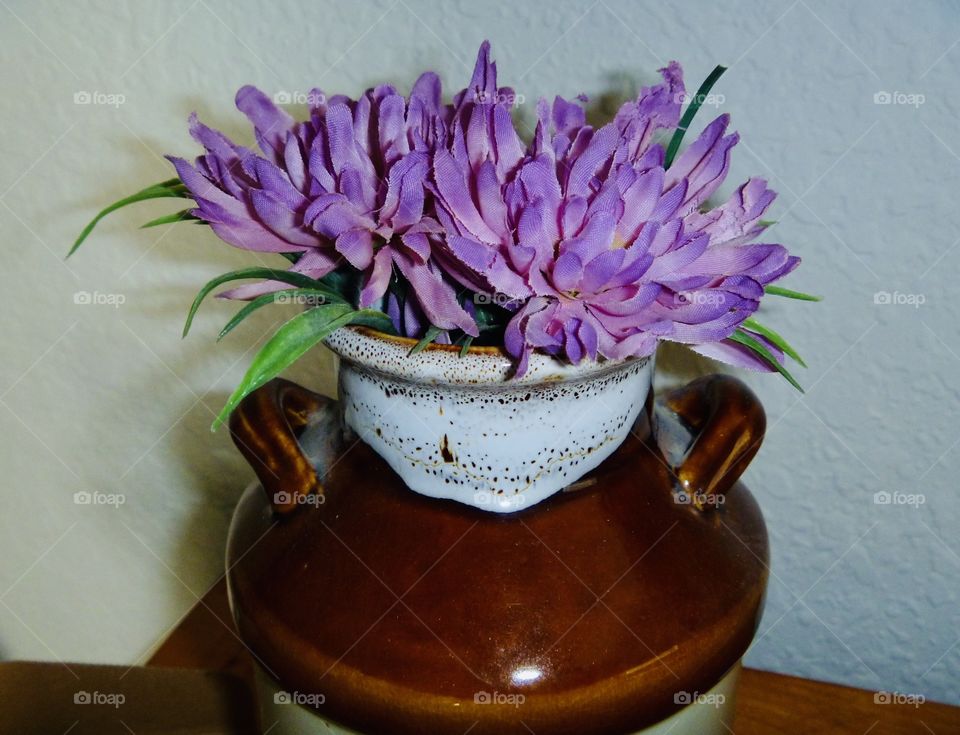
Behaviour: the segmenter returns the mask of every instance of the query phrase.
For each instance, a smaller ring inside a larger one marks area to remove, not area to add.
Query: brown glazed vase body
[[[764,429],[763,411],[753,394],[735,378],[709,375],[646,405],[625,441],[606,460],[571,487],[527,509],[502,515],[412,492],[380,456],[342,427],[338,403],[276,379],[249,397],[232,418],[231,433],[262,481],[243,495],[235,515],[227,550],[229,591],[239,635],[257,659],[275,700],[298,710],[297,731],[330,732],[501,735],[532,732],[538,735],[638,733],[680,716],[736,669],[757,628],[767,581],[768,543],[761,512],[748,489],[735,481],[758,448]],[[700,727],[681,722],[674,735]]]

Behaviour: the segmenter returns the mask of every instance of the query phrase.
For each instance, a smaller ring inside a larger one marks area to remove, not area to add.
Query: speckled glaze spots
[[[433,346],[415,355],[408,355],[413,341],[390,337],[366,329],[342,328],[329,337],[326,343],[340,358],[339,388],[346,424],[390,464],[412,490],[431,497],[448,498],[497,513],[524,509],[571,485],[609,456],[624,441],[649,392],[654,362],[652,358],[567,365],[543,355],[532,355],[529,369],[522,379],[511,379],[512,360],[497,348],[474,348],[462,359],[457,348]]]

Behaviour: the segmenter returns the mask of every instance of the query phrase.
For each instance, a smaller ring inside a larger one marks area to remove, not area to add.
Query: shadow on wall
[[[221,427],[214,436],[209,430],[212,414],[202,409],[191,411],[178,427],[174,439],[171,460],[181,466],[184,473],[194,477],[193,487],[197,496],[190,500],[191,510],[178,532],[177,554],[170,562],[173,570],[190,570],[193,575],[201,574],[204,580],[202,589],[193,590],[200,596],[224,575],[223,557],[230,521],[236,504],[245,488],[256,479],[252,470],[234,446],[227,427]],[[302,359],[305,363],[288,372],[287,377],[324,394],[335,395],[334,355],[325,348],[319,346]],[[215,412],[227,402],[230,393],[218,390],[210,393],[204,400]],[[185,607],[191,607],[195,600],[183,598],[184,587],[171,579],[171,594],[186,601]]]

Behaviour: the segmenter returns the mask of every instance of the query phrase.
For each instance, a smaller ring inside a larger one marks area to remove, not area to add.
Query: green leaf
[[[254,358],[244,377],[212,424],[211,430],[215,431],[246,396],[279,374],[315,345],[337,329],[350,323],[358,313],[349,304],[337,303],[310,309],[298,314],[279,328]]]
[[[784,366],[780,364],[772,353],[760,342],[748,333],[738,329],[728,339],[734,342],[744,345],[760,357],[784,377],[793,386],[802,393],[804,392],[800,385]]]
[[[498,305],[492,304],[478,304],[474,303],[474,318],[481,333],[496,329],[503,329],[512,316],[511,312]]]
[[[433,342],[444,330],[438,327],[431,325],[427,330],[424,336],[410,351],[407,355],[411,356],[420,352]]]
[[[816,302],[821,301],[823,297],[808,294],[776,286],[768,285],[764,289],[767,294],[780,296],[793,299]]]
[[[253,267],[230,272],[212,279],[201,289],[190,308],[182,335],[185,337],[190,329],[194,317],[201,303],[212,290],[221,285],[230,281],[246,279],[257,279],[278,280],[299,287],[320,290],[324,290],[328,299],[337,302],[344,301],[340,295],[323,287],[318,281],[305,275],[291,271],[257,267]]]
[[[365,326],[390,335],[396,335],[397,333],[392,321],[388,315],[381,311],[373,309],[362,309],[356,312],[357,316],[351,323],[352,325]]]
[[[666,153],[664,163],[664,169],[669,168],[677,153],[685,133],[709,92],[721,75],[726,71],[726,67],[718,65],[701,85],[696,94],[689,104],[670,140]]]
[[[106,215],[130,204],[151,199],[168,197],[185,198],[191,198],[189,192],[179,179],[174,178],[151,186],[118,201],[101,210],[87,225],[81,232],[68,253],[67,258],[76,251],[97,225]]]
[[[806,364],[800,356],[794,349],[780,334],[769,328],[761,324],[752,318],[748,318],[743,322],[743,326],[754,332],[758,333],[765,337],[779,348],[790,357],[803,367],[806,368]]]
[[[144,229],[166,224],[172,224],[177,222],[191,220],[199,222],[204,222],[198,217],[192,214],[190,209],[186,209],[175,213],[159,217],[141,225],[141,229]]]
[[[309,288],[301,288],[297,289],[286,289],[262,295],[245,304],[225,326],[218,335],[217,341],[221,340],[241,322],[256,310],[268,304],[278,301],[292,303],[299,297],[303,297],[305,306],[308,303],[306,299],[313,298],[318,300],[314,307],[326,304],[329,300],[329,291],[325,289]]]
[[[760,219],[757,224],[762,227],[766,228],[777,224],[778,220],[768,220]]]
[[[459,354],[459,357],[462,358],[466,356],[471,345],[473,341],[473,337],[469,335],[465,335]]]

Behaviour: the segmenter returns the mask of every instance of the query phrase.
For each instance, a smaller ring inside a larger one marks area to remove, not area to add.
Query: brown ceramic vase
[[[768,543],[761,513],[751,493],[736,480],[759,447],[765,416],[755,396],[736,379],[715,374],[695,381],[654,401],[648,392],[624,440],[605,460],[563,490],[523,510],[499,513],[414,492],[344,417],[354,396],[342,392],[340,404],[282,380],[274,380],[246,399],[232,418],[232,437],[261,480],[241,497],[226,550],[230,599],[239,635],[258,661],[264,697],[263,724],[270,732],[495,735],[532,732],[537,735],[726,732],[739,665],[759,622],[767,579]]]

